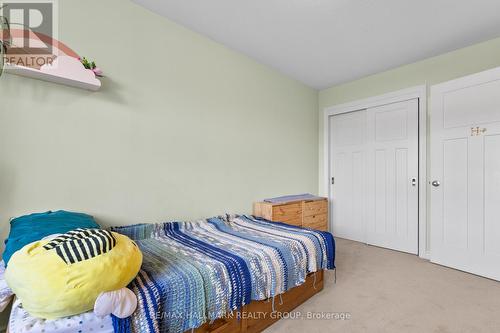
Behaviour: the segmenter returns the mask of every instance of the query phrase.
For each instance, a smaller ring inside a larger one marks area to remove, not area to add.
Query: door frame
[[[413,99],[418,99],[419,111],[419,180],[418,213],[418,254],[420,258],[429,259],[430,255],[428,246],[429,242],[427,235],[428,226],[427,205],[428,182],[427,177],[427,153],[428,149],[427,144],[427,84],[417,86],[381,95],[371,97],[355,101],[328,107],[323,110],[324,115],[323,119],[324,123],[323,136],[324,143],[323,146],[324,172],[323,179],[329,202],[331,202],[332,197],[330,180],[331,176],[330,154],[331,150],[330,143],[330,117],[344,113],[352,112],[393,103],[402,102]],[[331,217],[332,213],[330,209],[330,224],[333,221]]]

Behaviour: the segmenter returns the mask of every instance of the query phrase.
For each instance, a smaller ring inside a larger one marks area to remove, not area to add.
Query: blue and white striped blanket
[[[135,280],[129,286],[138,297],[138,309],[131,317],[124,319],[113,318],[115,333],[181,333],[228,314],[255,300],[261,300],[273,297],[303,283],[308,273],[324,269],[334,269],[335,246],[333,237],[330,233],[301,228],[280,223],[271,222],[250,216],[226,216],[191,222],[175,222],[156,224],[145,224],[112,228],[112,230],[126,235],[135,240],[143,253],[143,263],[141,271]]]

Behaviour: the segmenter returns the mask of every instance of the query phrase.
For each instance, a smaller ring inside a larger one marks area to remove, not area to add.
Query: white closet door
[[[366,153],[366,110],[337,115],[330,118],[331,173],[335,181],[331,186],[332,197],[330,210],[332,220],[331,224],[334,235],[338,237],[365,242],[365,187]]]
[[[416,254],[418,253],[418,99],[337,115],[330,118],[331,175],[335,178],[331,187],[331,195],[332,229],[335,236]]]
[[[431,193],[431,261],[494,279],[500,280],[500,69],[495,69],[432,87],[431,124],[431,175],[433,182]]]
[[[414,254],[418,254],[418,99],[372,108],[367,110],[368,134],[367,138],[368,144],[367,211],[367,243]]]

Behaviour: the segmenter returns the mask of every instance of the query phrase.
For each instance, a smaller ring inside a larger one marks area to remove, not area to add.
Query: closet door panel
[[[330,121],[331,135],[331,170],[330,174],[334,177],[335,181],[331,186],[333,198],[330,202],[330,210],[332,218],[332,229],[335,236],[358,241],[365,242],[365,206],[366,140],[366,111],[362,110],[332,117]]]
[[[367,146],[368,164],[367,201],[367,243],[414,254],[418,254],[418,99],[367,109]]]

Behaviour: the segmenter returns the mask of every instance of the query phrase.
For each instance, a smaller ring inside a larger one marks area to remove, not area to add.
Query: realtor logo
[[[54,58],[58,55],[57,38],[58,25],[57,24],[57,5],[56,0],[33,0],[29,1],[12,0],[8,1],[0,2],[0,16],[3,16],[9,24],[8,32],[4,27],[2,34],[2,40],[5,44],[8,38],[6,60],[7,63],[26,67],[39,68],[46,64],[51,64]]]

